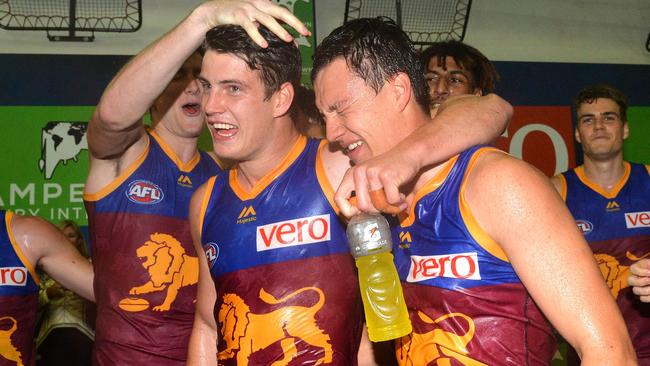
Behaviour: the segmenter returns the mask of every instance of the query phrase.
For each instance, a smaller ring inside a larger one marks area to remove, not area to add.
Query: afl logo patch
[[[212,269],[219,255],[219,248],[217,244],[212,242],[209,242],[203,246],[203,248],[205,252],[209,268]]]
[[[147,205],[156,204],[162,201],[164,197],[163,191],[155,184],[151,182],[143,180],[137,180],[130,183],[126,192],[127,198],[131,201],[138,204],[143,204]]]
[[[593,229],[593,224],[590,222],[586,220],[576,220],[576,223],[578,227],[582,232],[585,235],[589,234]]]

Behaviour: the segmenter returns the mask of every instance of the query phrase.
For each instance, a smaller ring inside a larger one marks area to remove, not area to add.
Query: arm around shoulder
[[[625,324],[619,310],[603,280],[592,253],[568,210],[554,190],[547,177],[526,163],[500,152],[489,152],[478,158],[476,166],[467,179],[465,198],[479,226],[499,244],[524,285],[542,311],[557,330],[577,351],[584,365],[635,365],[635,354]]]

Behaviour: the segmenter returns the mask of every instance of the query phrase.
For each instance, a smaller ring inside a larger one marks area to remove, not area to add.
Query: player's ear
[[[293,86],[290,82],[284,82],[275,93],[273,97],[274,101],[274,110],[273,117],[279,117],[287,113],[289,110],[293,101],[295,92]]]
[[[412,94],[411,81],[407,74],[400,72],[395,75],[393,79],[389,82],[395,101],[395,106],[399,111],[403,110],[412,98]]]

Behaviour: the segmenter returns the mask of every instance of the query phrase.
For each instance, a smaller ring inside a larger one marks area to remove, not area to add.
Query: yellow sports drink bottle
[[[391,252],[392,244],[390,228],[385,218],[381,214],[362,213],[353,217],[350,221],[346,231],[351,253],[355,259],[358,272],[360,286],[370,341],[377,342],[398,338],[411,333],[412,329],[400,282],[393,260]]]

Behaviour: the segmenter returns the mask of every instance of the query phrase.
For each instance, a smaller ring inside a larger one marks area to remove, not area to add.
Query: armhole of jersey
[[[213,176],[207,181],[206,186],[206,191],[201,201],[200,213],[199,220],[199,240],[202,241],[202,232],[206,213],[209,202],[216,180],[216,176]]]
[[[650,176],[650,165],[645,165],[645,167],[647,171],[649,176]]]
[[[29,262],[29,261],[22,251],[15,238],[11,226],[11,222],[13,218],[13,212],[7,211],[5,215],[5,224],[7,229],[7,233],[12,246],[19,259],[23,263],[30,273],[36,284],[39,285],[40,283],[40,279],[36,272],[33,264]]]
[[[471,158],[468,164],[459,192],[459,209],[465,225],[470,234],[479,245],[492,255],[506,262],[510,262],[507,256],[499,244],[492,238],[479,226],[468,205],[465,199],[464,194],[468,176],[473,168],[480,155],[486,152],[491,151],[507,154],[507,153],[497,149],[488,147],[479,149]]]
[[[560,184],[560,195],[565,202],[566,202],[567,194],[567,182],[565,177],[563,174],[559,174],[555,177],[559,180]]]
[[[322,140],[319,145],[317,152],[316,160],[315,165],[317,179],[321,187],[323,193],[332,208],[337,215],[340,215],[340,211],[333,198],[335,192],[327,176],[326,172],[322,158],[323,149],[328,146],[327,140]]]
[[[127,180],[144,161],[148,155],[151,143],[149,139],[148,139],[146,147],[142,153],[130,166],[111,182],[103,188],[97,192],[92,194],[84,193],[82,198],[86,201],[98,201],[111,193]]]

